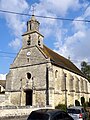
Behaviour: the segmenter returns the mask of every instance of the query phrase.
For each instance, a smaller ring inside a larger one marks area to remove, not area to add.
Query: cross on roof
[[[34,15],[35,10],[35,6],[32,6],[32,15]]]

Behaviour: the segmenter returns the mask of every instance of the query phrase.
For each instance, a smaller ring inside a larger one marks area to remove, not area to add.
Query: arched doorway
[[[25,89],[26,97],[26,107],[28,105],[32,106],[32,99],[33,91],[31,89],[27,89],[26,91]]]

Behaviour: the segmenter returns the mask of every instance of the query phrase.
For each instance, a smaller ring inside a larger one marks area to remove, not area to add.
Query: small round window
[[[29,73],[27,73],[27,78],[30,79],[31,78],[31,74]]]

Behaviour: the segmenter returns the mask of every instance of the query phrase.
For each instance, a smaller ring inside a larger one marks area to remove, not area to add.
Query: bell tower
[[[40,34],[39,30],[39,26],[40,24],[37,20],[34,15],[32,15],[30,20],[28,21],[27,22],[27,31],[22,35],[23,37],[23,48],[31,47],[37,45],[35,46],[42,47],[43,47],[43,38],[44,36]]]
[[[27,31],[33,31],[34,30],[39,31],[39,25],[40,23],[36,20],[34,15],[32,15],[31,20],[30,19],[27,23]]]

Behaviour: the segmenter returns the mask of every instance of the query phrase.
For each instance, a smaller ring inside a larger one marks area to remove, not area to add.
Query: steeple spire
[[[39,24],[40,24],[35,17],[34,12],[35,10],[33,5],[32,15],[30,20],[28,21],[27,22],[27,31],[26,31],[24,35],[23,33],[23,48],[26,48],[37,45],[38,46],[43,48],[43,38],[44,36],[40,34],[39,29]]]

